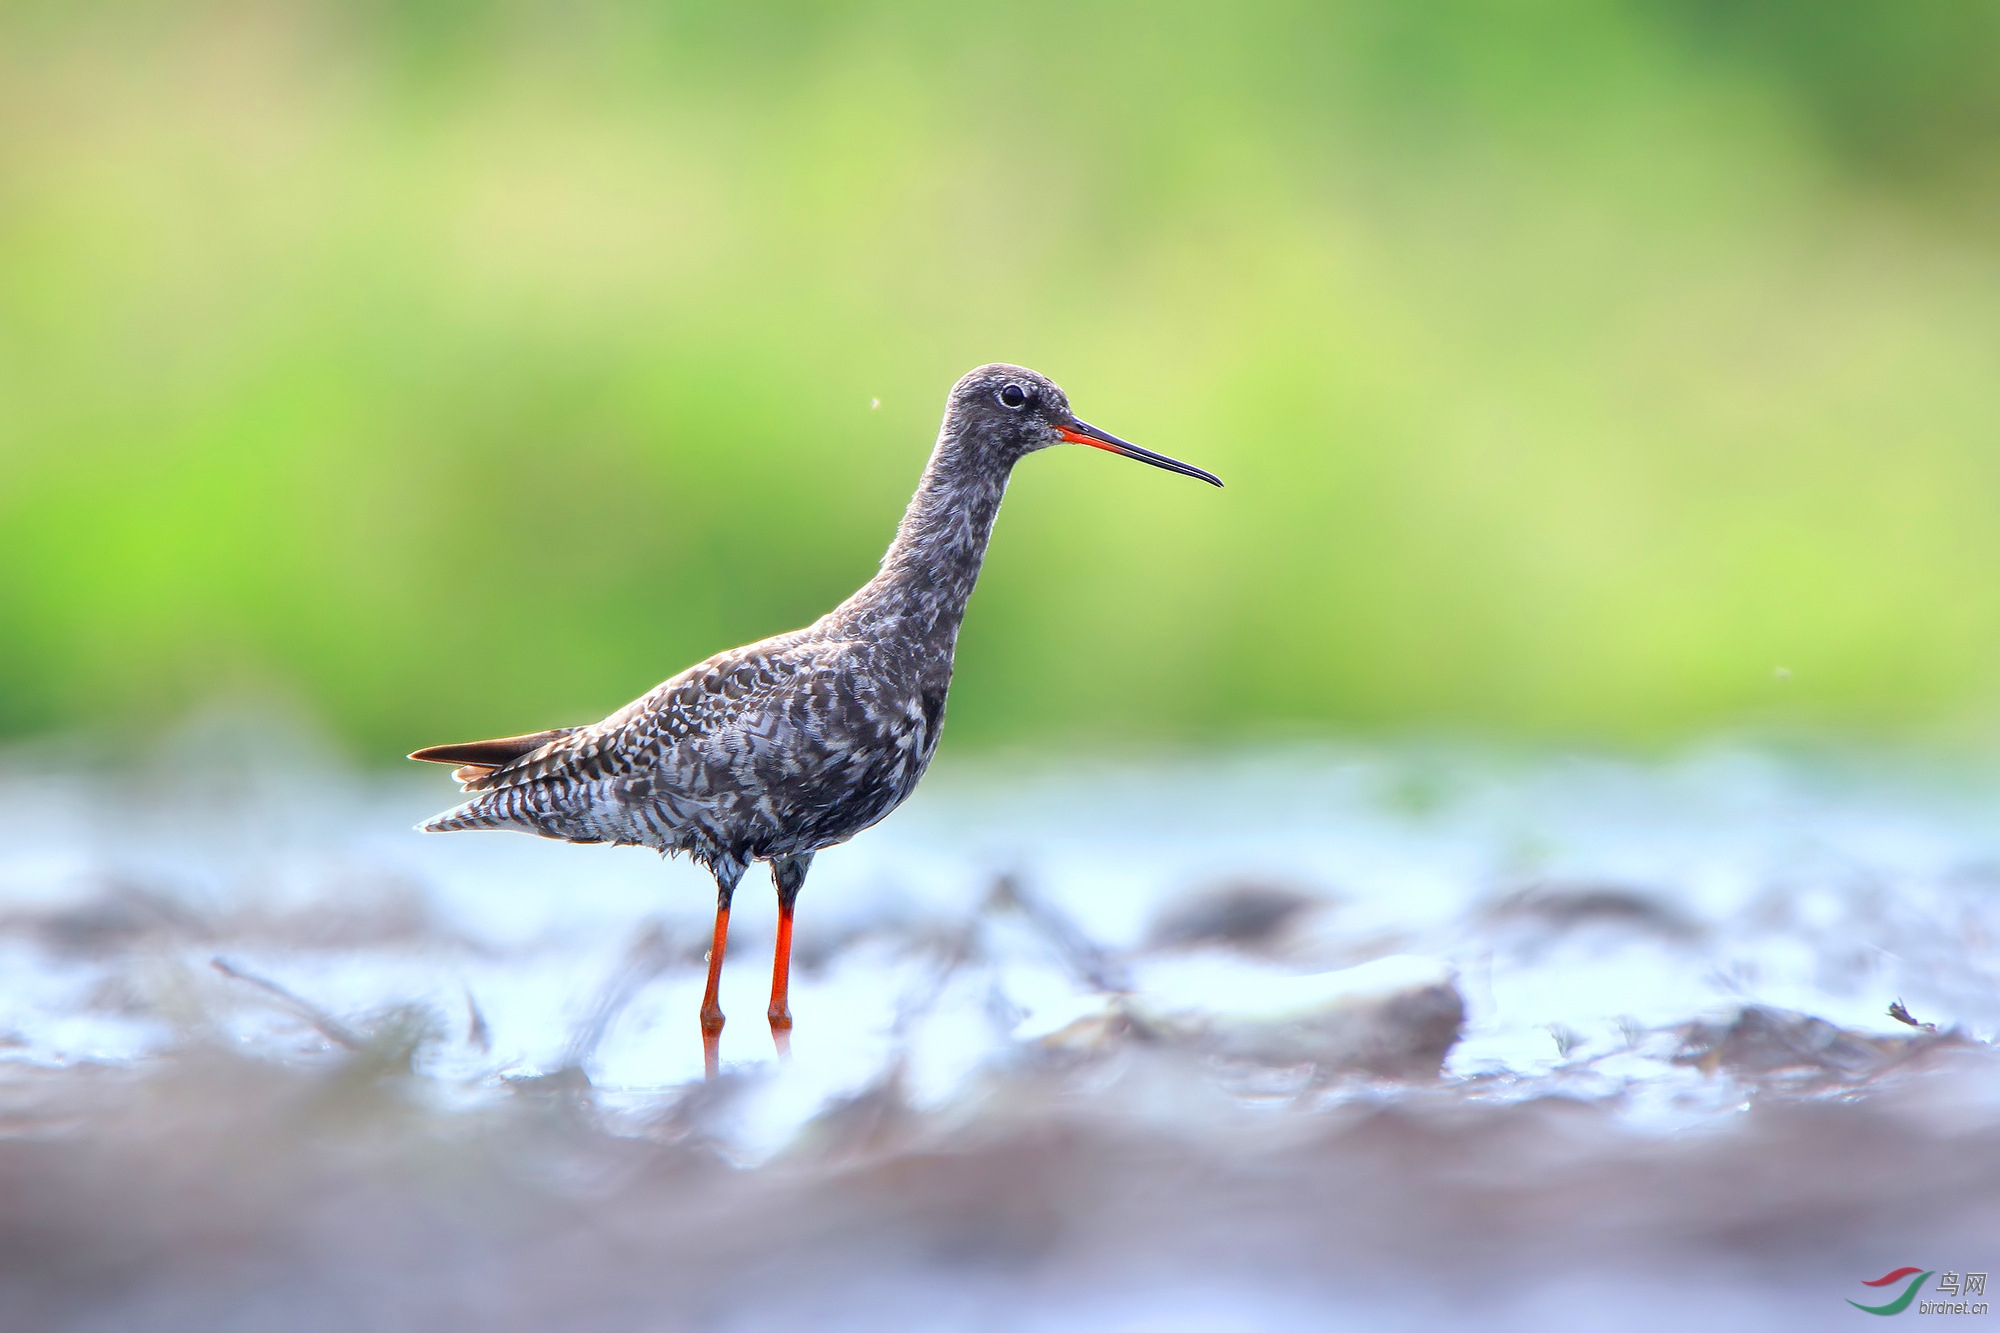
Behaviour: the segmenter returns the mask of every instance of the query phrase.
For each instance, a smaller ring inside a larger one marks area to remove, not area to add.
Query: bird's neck
[[[948,428],[940,438],[877,575],[840,609],[857,627],[881,631],[893,621],[950,649],[974,587],[1011,469],[989,462],[969,448]]]

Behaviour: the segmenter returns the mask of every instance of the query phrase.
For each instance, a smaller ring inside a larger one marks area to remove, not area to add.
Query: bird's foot
[[[791,1034],[793,1023],[788,1010],[772,1009],[767,1015],[776,1052],[779,1060],[789,1060],[791,1055]]]
[[[712,1081],[719,1076],[719,1039],[726,1020],[719,1008],[703,1007],[700,1018],[703,1041],[705,1078]]]

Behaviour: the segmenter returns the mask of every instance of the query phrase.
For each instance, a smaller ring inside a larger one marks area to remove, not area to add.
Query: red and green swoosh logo
[[[1885,1287],[1907,1278],[1909,1282],[1898,1296],[1884,1304],[1876,1306],[1864,1305],[1851,1299],[1848,1303],[1861,1311],[1875,1315],[1887,1316],[1900,1314],[1911,1304],[1925,1280],[1932,1275],[1932,1270],[1920,1270],[1913,1266],[1906,1266],[1894,1270],[1877,1279],[1866,1281],[1862,1284],[1871,1287]]]

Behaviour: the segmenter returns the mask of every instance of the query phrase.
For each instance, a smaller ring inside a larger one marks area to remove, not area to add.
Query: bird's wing
[[[473,747],[440,746],[416,756],[446,758],[445,751],[464,752],[470,764],[455,773],[467,791],[491,791],[554,778],[582,781],[618,776],[654,766],[666,752],[685,742],[730,729],[756,716],[771,697],[825,668],[837,652],[837,645],[788,643],[778,639],[721,654],[684,671],[597,724],[543,735],[548,739],[501,764],[478,771],[491,760],[472,758]]]
[[[572,727],[482,741],[434,746],[419,750],[406,756],[413,760],[461,765],[453,774],[463,784],[486,776],[578,730]]]

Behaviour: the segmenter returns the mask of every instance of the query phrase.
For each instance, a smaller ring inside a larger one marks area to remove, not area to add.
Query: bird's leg
[[[788,984],[795,900],[804,882],[812,857],[811,852],[803,855],[773,859],[772,872],[778,895],[778,919],[772,978],[771,997],[767,1015],[778,1056],[789,1058],[792,1020],[788,1005]]]
[[[719,979],[725,951],[730,910],[734,892],[744,872],[744,863],[732,860],[718,860],[712,868],[717,881],[718,895],[712,945],[708,958],[707,982],[700,1018],[703,1040],[705,1077],[711,1080],[719,1074],[719,1038],[726,1020],[719,1003]]]

